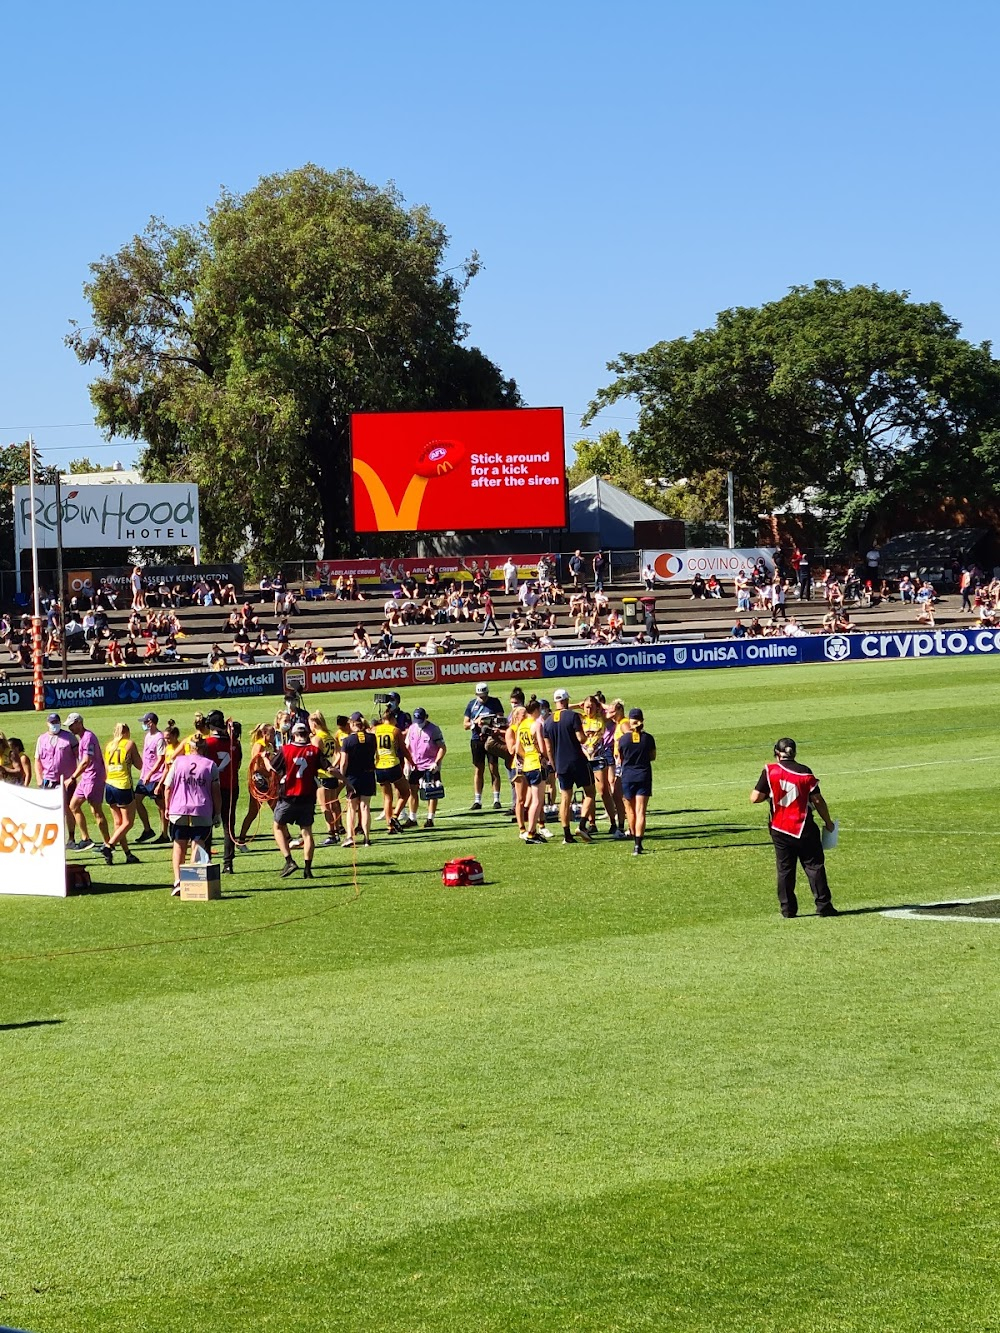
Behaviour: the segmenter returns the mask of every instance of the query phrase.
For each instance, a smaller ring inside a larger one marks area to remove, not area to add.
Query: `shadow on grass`
[[[93,881],[88,888],[75,892],[69,896],[80,897],[110,894],[154,891],[161,890],[169,886],[165,884],[144,884],[130,883],[116,884]]]
[[[0,1032],[12,1031],[64,1024],[66,1020],[60,1019],[47,1019],[45,1020],[31,1020],[20,1022],[0,1024]]]

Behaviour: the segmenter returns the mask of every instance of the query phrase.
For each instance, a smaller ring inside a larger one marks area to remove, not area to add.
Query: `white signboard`
[[[198,487],[193,484],[62,485],[62,543],[65,548],[200,545]],[[57,544],[55,487],[36,485],[34,510],[38,548],[55,548]],[[31,547],[31,500],[28,486],[16,486],[14,490],[15,539],[18,550]]]
[[[657,580],[665,582],[689,582],[699,573],[706,581],[713,574],[720,580],[734,578],[741,571],[752,566],[762,557],[769,572],[774,573],[773,550],[765,548],[704,548],[698,549],[647,550],[642,551],[643,568],[651,564]]]
[[[67,893],[65,855],[63,789],[24,788],[0,782],[0,894],[44,895],[65,897]]]

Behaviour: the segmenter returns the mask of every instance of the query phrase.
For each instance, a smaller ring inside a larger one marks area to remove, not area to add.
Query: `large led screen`
[[[352,448],[354,527],[356,532],[563,528],[567,525],[563,419],[561,407],[511,410],[355,414],[352,418]]]

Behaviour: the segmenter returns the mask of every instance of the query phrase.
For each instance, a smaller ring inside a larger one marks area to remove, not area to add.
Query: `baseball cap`
[[[309,736],[309,728],[306,723],[299,721],[291,727],[291,734],[294,736],[298,735]]]
[[[487,695],[489,692],[489,684],[480,681],[475,687],[475,693],[478,695]]]
[[[48,715],[47,722],[50,724],[61,724],[61,716],[57,713],[52,713]]]
[[[559,688],[553,692],[553,699],[556,701],[569,701],[569,692],[564,688]]]
[[[388,693],[388,698],[393,704],[398,706],[401,700],[401,696],[397,691],[392,691]]]
[[[412,714],[414,722],[421,723],[427,720],[427,711],[421,707],[416,707]]]
[[[153,712],[147,712],[140,720],[141,725],[149,722],[158,722],[158,716]]]
[[[354,711],[350,716],[349,720],[356,723],[364,720],[363,714],[359,711]]]
[[[213,728],[223,728],[225,725],[225,718],[221,711],[216,709],[209,712],[206,718],[208,725]]]
[[[632,721],[644,721],[644,715],[641,708],[634,708],[629,711],[628,718]]]
[[[67,726],[71,726],[77,722],[82,722],[83,720],[82,715],[78,712],[74,711],[67,716],[66,723]]]

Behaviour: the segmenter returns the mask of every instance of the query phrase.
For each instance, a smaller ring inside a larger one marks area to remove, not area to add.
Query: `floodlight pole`
[[[730,469],[727,473],[728,526],[728,549],[736,549],[735,520],[734,475]]]
[[[42,639],[42,623],[40,611],[40,597],[35,499],[36,495],[35,485],[34,450],[33,436],[29,435],[28,445],[29,457],[29,501],[31,513],[31,545],[33,588],[33,612],[31,626],[32,665],[33,671],[33,705],[36,712],[44,709],[44,685]]]

